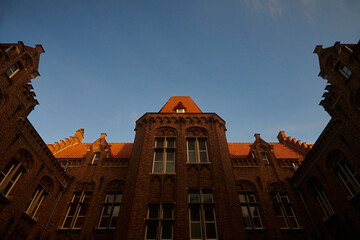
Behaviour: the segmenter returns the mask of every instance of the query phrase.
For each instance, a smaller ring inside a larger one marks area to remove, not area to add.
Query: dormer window
[[[175,106],[173,110],[177,113],[185,113],[186,109],[186,107],[182,104],[184,103],[180,102],[176,105],[178,106]]]
[[[263,160],[265,165],[269,165],[269,161],[268,157],[266,153],[261,153],[262,157]]]

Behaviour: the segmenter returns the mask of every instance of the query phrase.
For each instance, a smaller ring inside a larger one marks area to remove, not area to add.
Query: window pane
[[[163,156],[163,152],[162,151],[160,152],[155,152],[155,161],[158,162],[162,162]]]
[[[82,217],[78,216],[74,225],[75,228],[81,228],[83,224],[84,220],[84,217]]]
[[[200,155],[200,162],[208,162],[207,153],[205,152],[201,152],[199,153]]]
[[[201,227],[200,223],[191,223],[191,238],[194,239],[201,239]]]
[[[151,205],[153,206],[149,206],[149,218],[158,218],[159,216],[159,212],[158,214],[159,210],[159,206],[157,206]]]
[[[190,162],[196,162],[196,156],[195,151],[189,151],[188,154],[189,159],[187,160]]]
[[[89,203],[91,198],[92,192],[85,192],[85,196],[83,202],[85,203]]]
[[[156,173],[162,173],[163,167],[163,163],[161,162],[154,162],[154,168],[153,172]]]
[[[104,216],[106,217],[103,216],[100,222],[99,227],[107,227],[108,221],[109,221],[109,217]]]
[[[172,239],[172,222],[170,221],[162,221],[162,234],[161,239]]]
[[[174,173],[175,171],[175,163],[173,162],[167,162],[166,165],[166,173]]]
[[[216,239],[216,230],[215,223],[206,223],[206,237],[209,239]]]
[[[164,139],[162,138],[157,138],[156,141],[156,147],[159,148],[163,148],[164,146]]]
[[[110,226],[108,226],[112,228],[116,227],[116,225],[118,217],[116,216],[117,217],[112,217],[111,220]]]
[[[208,205],[204,205],[205,221],[214,221],[214,215],[213,206]]]
[[[106,201],[109,202],[114,202],[115,195],[113,194],[108,194],[107,197]]]
[[[117,217],[119,214],[120,206],[114,206],[113,209],[112,215],[113,217]]]
[[[199,146],[199,150],[206,150],[206,140],[204,139],[198,139]]]
[[[84,216],[86,213],[88,206],[88,204],[83,204],[80,209],[79,214],[79,216]]]
[[[202,193],[203,198],[203,202],[213,202],[213,194],[210,192],[203,190],[203,195]]]
[[[68,216],[74,216],[76,209],[77,206],[75,205],[73,206],[71,206],[69,211]]]
[[[173,151],[167,151],[167,156],[166,160],[169,161],[174,161],[175,159],[175,152]]]
[[[241,203],[246,203],[246,199],[245,194],[239,194],[239,198]]]
[[[167,148],[174,148],[175,146],[175,139],[171,138],[170,140],[168,137],[167,142]]]
[[[168,205],[163,205],[163,218],[173,218],[173,207]]]
[[[200,202],[200,196],[198,191],[189,191],[189,201],[192,202]]]
[[[71,225],[71,223],[73,219],[73,217],[67,217],[64,223],[63,227],[65,228],[69,228]]]
[[[254,228],[262,228],[262,223],[260,217],[254,217],[253,220]]]
[[[147,232],[146,239],[157,239],[157,233],[158,225],[158,221],[149,221],[147,225]]]
[[[82,192],[78,192],[74,193],[74,196],[72,202],[77,203],[80,201],[81,193]]]
[[[191,206],[190,209],[191,221],[200,221],[200,206]]]
[[[122,201],[122,194],[120,193],[118,194],[116,194],[115,202],[117,203],[121,203]]]
[[[248,202],[252,203],[256,202],[256,198],[254,194],[248,194]]]
[[[195,139],[188,139],[188,150],[195,150]]]

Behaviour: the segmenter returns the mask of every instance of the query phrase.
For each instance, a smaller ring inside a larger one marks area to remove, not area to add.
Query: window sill
[[[10,204],[10,202],[12,199],[12,197],[7,197],[2,194],[0,194],[0,203],[5,205],[6,204]]]
[[[110,232],[115,231],[116,228],[95,228],[94,231],[97,232],[107,232],[112,231]]]
[[[280,228],[280,231],[285,233],[296,232],[304,232],[304,230],[302,226],[298,228]]]
[[[37,223],[38,218],[36,218],[29,216],[26,212],[22,212],[22,216],[21,217],[27,221],[30,225],[33,225]]]

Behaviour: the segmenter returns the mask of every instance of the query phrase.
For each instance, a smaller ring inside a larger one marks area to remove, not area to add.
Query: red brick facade
[[[356,239],[359,219],[356,183],[352,182],[355,188],[350,199],[343,194],[339,197],[329,190],[333,186],[342,187],[334,174],[337,164],[329,172],[324,161],[318,159],[328,154],[332,145],[340,148],[355,170],[351,173],[357,178],[355,173],[359,168],[358,160],[359,152],[358,135],[350,134],[359,131],[354,127],[348,129],[344,126],[355,126],[359,122],[333,119],[313,147],[286,136],[284,132],[279,133],[277,143],[267,143],[256,133],[254,142],[244,143],[227,143],[225,121],[215,113],[205,113],[188,97],[172,97],[158,113],[147,113],[137,120],[135,128],[136,133],[134,143],[108,143],[104,132],[94,143],[83,143],[84,128],[77,130],[75,135],[57,143],[46,145],[26,117],[37,103],[31,90],[30,80],[38,75],[37,70],[39,55],[44,50],[39,46],[31,48],[20,43],[0,45],[1,80],[0,105],[1,136],[0,141],[0,232],[2,239],[212,239],[327,239],[346,229],[347,239]],[[314,176],[318,177],[313,186],[319,186],[319,180],[328,194],[336,211],[324,221],[320,216],[319,208],[305,186]],[[349,65],[353,75],[351,79],[358,77],[359,65]],[[330,107],[326,103],[326,97],[322,105],[329,111]],[[358,113],[358,106],[353,108],[351,114]],[[354,101],[359,101],[359,96],[352,94]],[[350,48],[356,52],[359,46]],[[321,180],[325,178],[330,178],[325,183]],[[351,84],[359,84],[358,79]],[[332,140],[336,135],[338,141]]]

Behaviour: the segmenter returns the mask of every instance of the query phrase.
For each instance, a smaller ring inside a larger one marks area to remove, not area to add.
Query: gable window
[[[100,156],[100,153],[95,153],[91,164],[97,164],[99,160]]]
[[[173,204],[168,204],[163,203],[159,204],[150,204],[148,208],[146,223],[146,230],[145,239],[153,240],[162,239],[173,239],[173,224],[174,220],[173,213]]]
[[[176,109],[176,113],[185,113],[185,109]]]
[[[265,165],[269,165],[269,161],[268,157],[266,153],[261,153],[262,157],[263,160]]]
[[[122,199],[122,192],[118,191],[114,192],[108,191],[106,194],[105,199],[103,203],[103,206],[100,219],[98,226],[98,228],[115,228],[116,226],[118,215],[119,215],[120,207]]]
[[[352,74],[351,70],[344,65],[343,65],[339,68],[339,72],[347,79],[348,79],[350,78]]]
[[[92,191],[75,191],[73,195],[72,199],[70,203],[63,223],[62,228],[67,228],[80,229],[83,225],[85,217],[92,194]]]
[[[188,162],[194,163],[209,162],[207,148],[206,138],[199,138],[195,137],[197,138],[187,138],[187,147],[188,151],[187,152],[188,158]]]
[[[155,142],[154,155],[153,164],[153,168],[152,172],[155,173],[174,173],[175,171],[175,138],[164,137],[160,138],[158,137]]]
[[[241,206],[241,209],[246,230],[247,229],[262,229],[263,225],[259,209],[259,203],[257,199],[256,195],[254,191],[240,191],[239,194],[239,198]]]
[[[190,239],[217,239],[216,220],[215,216],[214,201],[212,190],[208,189],[202,189],[198,190],[189,190],[189,197],[190,231]]]
[[[290,201],[287,193],[285,192],[271,192],[270,194],[271,196],[275,211],[276,215],[278,221],[276,222],[281,226],[279,227],[284,228],[291,229],[289,228],[295,229],[299,228],[299,224],[295,215],[295,213],[293,209],[293,205]]]
[[[14,76],[20,69],[20,68],[18,64],[15,64],[13,65],[5,72],[8,77],[10,78]]]

